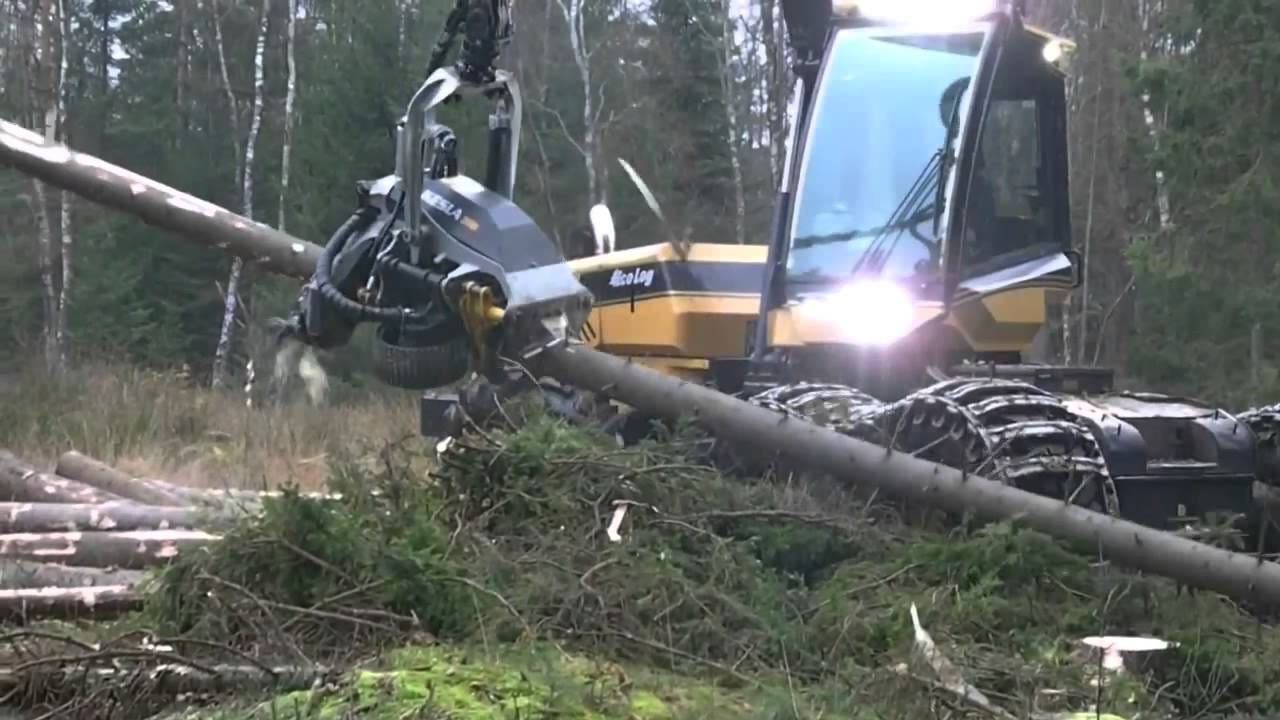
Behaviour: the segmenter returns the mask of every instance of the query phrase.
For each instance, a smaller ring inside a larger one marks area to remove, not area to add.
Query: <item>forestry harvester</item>
[[[511,29],[506,0],[458,0],[427,74],[399,127],[395,174],[359,185],[359,207],[322,248],[0,120],[0,163],[195,242],[223,249],[262,270],[308,279],[284,335],[323,348],[347,343],[359,323],[376,325],[375,367],[385,382],[410,389],[440,389],[466,382],[459,402],[430,392],[423,396],[423,433],[438,436],[442,419],[491,407],[493,398],[539,385],[565,412],[612,411],[595,397],[626,404],[613,418],[694,416],[718,438],[863,487],[979,520],[1015,520],[1112,561],[1271,607],[1280,607],[1280,565],[1163,531],[1221,514],[1249,515],[1251,484],[1271,480],[1272,419],[1266,411],[1238,417],[1182,399],[1114,392],[1098,370],[1026,366],[1022,359],[1052,304],[1070,290],[1081,270],[1068,240],[1063,81],[1053,61],[1063,42],[1023,25],[1020,8],[991,5],[960,15],[956,1],[934,2],[924,21],[886,21],[878,13],[924,2],[784,5],[797,62],[793,133],[771,241],[759,247],[663,244],[566,262],[556,246],[513,201],[522,107],[518,84],[493,64]],[[467,96],[492,102],[482,180],[459,175],[457,136],[436,117],[441,105]],[[590,214],[602,234],[612,233],[607,211],[598,206]],[[443,62],[459,35],[466,36],[459,61]]]
[[[892,444],[954,466],[980,469],[1011,484],[1159,527],[1183,527],[1248,516],[1255,482],[1275,484],[1276,412],[1259,410],[1237,415],[1188,399],[1117,391],[1110,370],[1088,367],[1046,367],[1028,363],[1034,341],[1083,275],[1082,257],[1072,249],[1064,66],[1073,44],[1024,23],[1022,4],[983,0],[792,0],[783,6],[794,58],[790,135],[768,246],[697,244],[678,250],[666,245],[639,248],[572,263],[596,299],[586,337],[601,350],[624,355],[875,442]]]
[[[493,63],[511,31],[509,9],[502,0],[459,0],[422,85],[401,123],[395,174],[361,186],[360,210],[332,237],[291,321],[290,334],[323,348],[345,343],[358,322],[377,322],[376,366],[385,382],[415,389],[440,388],[479,371],[460,405],[450,395],[427,393],[423,400],[423,432],[442,434],[469,404],[473,416],[490,400],[525,385],[520,353],[571,339],[860,438],[1154,527],[1195,529],[1254,517],[1254,484],[1274,484],[1275,413],[1240,415],[1183,398],[1117,391],[1109,370],[1028,364],[1032,343],[1082,275],[1082,257],[1071,248],[1064,62],[1072,44],[1024,23],[1022,4],[990,0],[783,1],[794,60],[791,130],[769,243],[751,246],[665,243],[565,262],[552,241],[512,202],[522,111],[518,84]],[[441,106],[468,95],[493,101],[484,177],[481,182],[458,173],[458,139],[435,115]],[[551,394],[570,413],[619,410],[611,419],[619,430],[649,418],[566,391]],[[459,61],[447,66],[443,60],[457,35],[466,36]]]

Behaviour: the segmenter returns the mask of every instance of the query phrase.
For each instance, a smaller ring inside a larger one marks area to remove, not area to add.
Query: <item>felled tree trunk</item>
[[[267,498],[280,498],[285,494],[281,491],[260,491],[236,489],[212,489],[203,491],[202,496],[206,500],[233,502],[258,503]],[[343,496],[339,493],[301,492],[297,496],[314,500],[341,500]],[[371,489],[370,493],[376,496],[379,491]]]
[[[0,535],[0,558],[20,559],[88,567],[109,568],[144,569],[165,564],[180,553],[218,541],[219,536],[197,531],[136,531],[132,532],[76,532]]]
[[[91,616],[100,619],[135,610],[141,606],[141,596],[127,585],[97,587],[0,590],[0,622],[21,622],[35,618],[67,618]]]
[[[20,502],[73,503],[100,503],[123,500],[123,498],[76,481],[38,471],[6,451],[0,451],[0,501]]]
[[[191,505],[195,492],[158,480],[133,477],[102,462],[71,450],[60,457],[55,469],[57,475],[83,483],[126,499],[149,505],[180,507]]]
[[[642,410],[667,418],[694,417],[720,438],[754,448],[768,449],[811,470],[830,474],[846,481],[958,514],[969,512],[983,520],[1013,520],[1123,565],[1269,607],[1280,607],[1280,563],[1260,562],[1253,556],[1229,551],[1013,487],[863,441],[750,404],[701,385],[678,380],[624,359],[583,347],[565,347],[543,352],[541,371],[571,385],[611,396]]]
[[[212,204],[86,154],[73,152],[62,145],[49,142],[40,136],[12,123],[0,121],[0,164],[8,165],[57,187],[76,193],[92,201],[133,215],[154,226],[180,232],[187,240],[215,247],[240,257],[267,271],[303,278],[309,277],[321,252],[320,246],[290,236]]]
[[[98,587],[107,586],[134,586],[141,582],[146,575],[141,571],[114,569],[86,568],[11,559],[0,559],[0,589],[7,590]]]
[[[202,518],[197,510],[189,508],[147,506],[125,501],[97,504],[65,503],[0,503],[0,533],[39,533],[85,531],[117,531],[195,529]]]

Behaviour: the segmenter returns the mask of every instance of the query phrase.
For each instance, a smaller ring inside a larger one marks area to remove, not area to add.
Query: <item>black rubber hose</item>
[[[464,80],[477,84],[491,82],[494,78],[494,65],[498,52],[495,41],[498,30],[498,21],[496,4],[491,0],[473,0],[465,18],[465,28],[461,56],[458,63],[459,70]]]
[[[467,14],[467,0],[456,0],[453,8],[447,17],[438,37],[434,48],[429,57],[427,69],[427,77],[444,64],[445,59],[453,45],[456,37],[464,24]]]
[[[377,214],[377,209],[366,207],[353,213],[333,234],[326,245],[317,265],[314,275],[315,286],[322,298],[347,320],[354,323],[374,321],[415,321],[423,317],[420,313],[397,308],[380,307],[362,304],[345,296],[332,282],[330,274],[333,262],[351,237],[365,228]]]

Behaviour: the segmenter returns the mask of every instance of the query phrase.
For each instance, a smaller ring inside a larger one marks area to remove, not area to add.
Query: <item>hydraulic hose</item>
[[[366,207],[355,212],[335,231],[326,245],[316,266],[314,277],[315,287],[323,299],[348,321],[355,323],[374,321],[378,322],[393,321],[412,321],[422,319],[423,315],[418,312],[400,308],[379,307],[360,303],[345,296],[332,282],[331,271],[333,263],[350,238],[367,227],[377,214],[377,209]]]
[[[442,28],[429,58],[426,75],[428,78],[437,69],[443,65],[446,57],[451,49],[467,17],[467,0],[456,0],[453,8],[448,15]]]

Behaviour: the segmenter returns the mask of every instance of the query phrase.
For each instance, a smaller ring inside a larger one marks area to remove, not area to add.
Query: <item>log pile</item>
[[[157,479],[135,477],[75,451],[64,454],[51,472],[43,471],[0,449],[0,622],[21,624],[35,618],[108,617],[139,607],[147,571],[163,566],[173,558],[221,539],[215,530],[234,517],[251,511],[261,494],[248,491],[221,492],[186,488]]]

